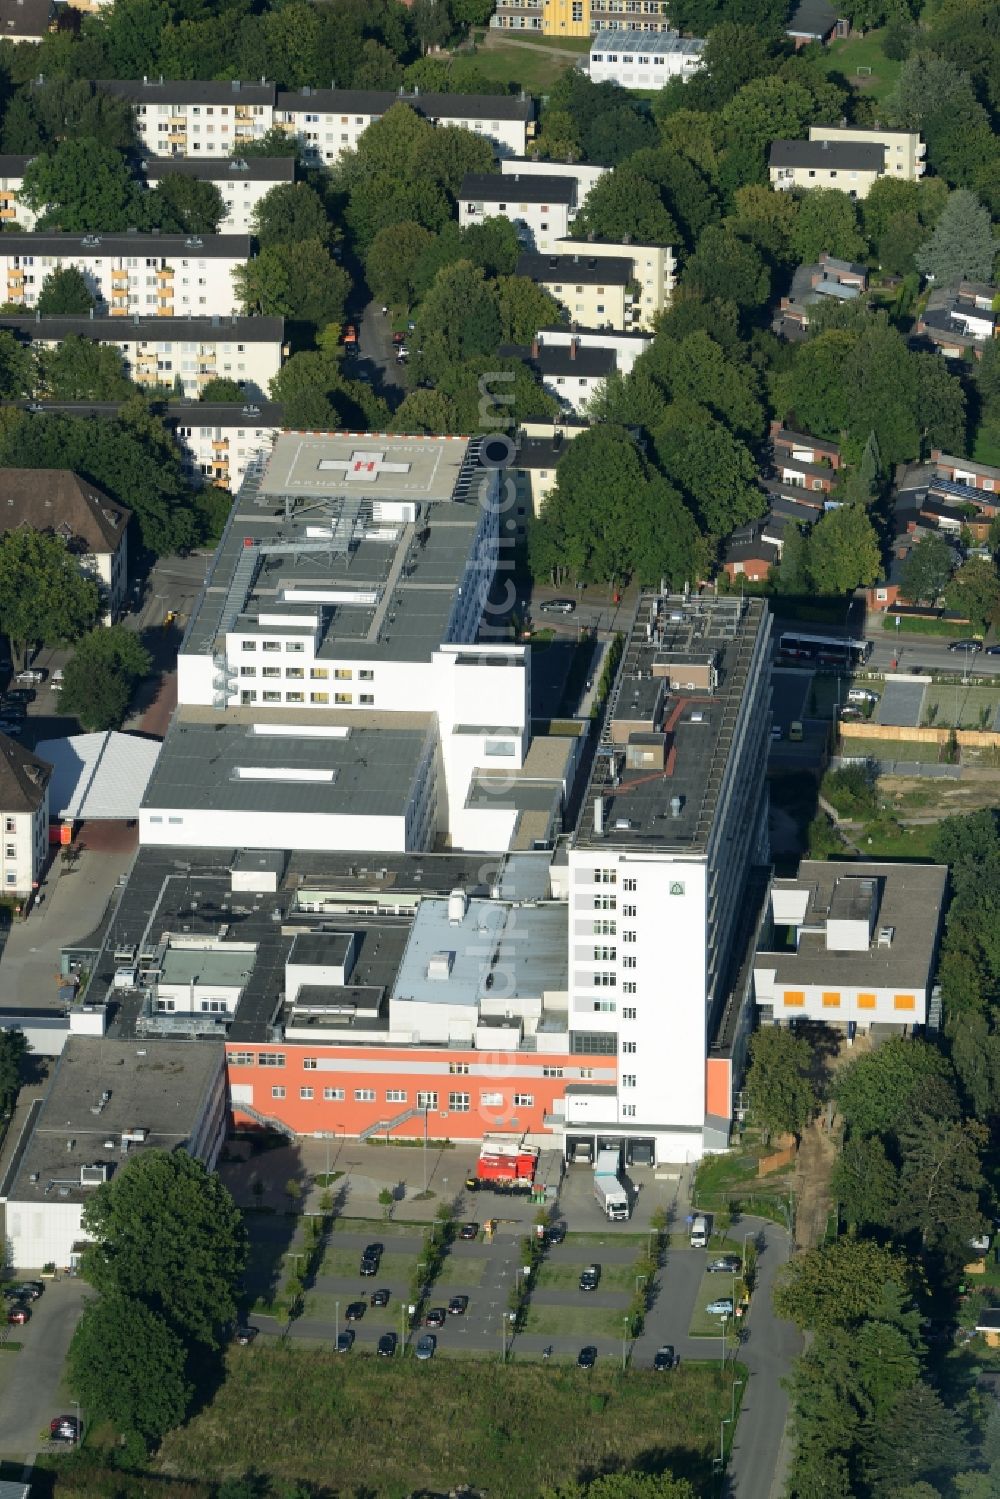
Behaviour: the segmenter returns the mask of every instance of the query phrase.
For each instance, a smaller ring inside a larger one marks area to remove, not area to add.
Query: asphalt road
[[[33,1304],[31,1321],[23,1328],[10,1328],[11,1337],[23,1344],[21,1352],[3,1355],[0,1371],[0,1455],[19,1458],[29,1463],[41,1448],[46,1447],[48,1426],[53,1416],[73,1412],[60,1394],[64,1360],[89,1288],[79,1279],[68,1278],[47,1283],[43,1296]]]

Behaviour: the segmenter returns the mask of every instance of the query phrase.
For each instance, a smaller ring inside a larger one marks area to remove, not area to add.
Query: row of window
[[[462,1092],[450,1092],[448,1096],[448,1110],[455,1112],[469,1112],[471,1104],[470,1094]],[[504,1095],[500,1092],[488,1092],[479,1094],[479,1107],[504,1107]],[[417,1107],[430,1110],[438,1108],[438,1093],[417,1093]],[[353,1100],[358,1103],[374,1103],[377,1099],[376,1089],[363,1088],[353,1090]],[[322,1091],[323,1102],[342,1102],[345,1098],[345,1089],[326,1086]],[[405,1090],[392,1089],[385,1092],[385,1103],[407,1104],[407,1094]],[[534,1095],[516,1092],[512,1097],[513,1107],[529,1108],[534,1106]],[[309,1086],[299,1087],[299,1100],[312,1101],[315,1096],[315,1089]],[[285,1086],[277,1085],[271,1088],[271,1099],[280,1100],[286,1098],[287,1092]]]
[[[279,704],[283,702],[289,704],[304,704],[306,700],[304,692],[290,691],[283,694],[278,691],[264,691],[259,695],[254,691],[242,690],[240,696],[241,704],[248,705],[257,702]],[[328,692],[311,692],[308,700],[311,704],[323,706],[330,704],[331,696]],[[337,705],[353,705],[353,695],[349,693],[334,693],[332,701]],[[374,706],[374,694],[359,694],[358,699],[359,706]]]
[[[897,1011],[913,1011],[916,1007],[915,994],[898,993],[893,995],[893,1008]],[[806,999],[804,991],[784,991],[784,1005],[788,1008],[801,1008],[805,1006]],[[840,1009],[842,996],[839,991],[825,991],[820,994],[823,1009]],[[869,992],[859,992],[856,997],[857,1009],[872,1010],[877,1008],[877,995]]]

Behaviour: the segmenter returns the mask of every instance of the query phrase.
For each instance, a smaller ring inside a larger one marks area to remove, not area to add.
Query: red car
[[[69,1415],[54,1417],[50,1423],[50,1436],[52,1440],[77,1442],[80,1435],[80,1424],[76,1417]]]
[[[31,1315],[29,1308],[19,1305],[12,1308],[8,1314],[7,1319],[8,1324],[13,1325],[23,1325],[27,1323]]]

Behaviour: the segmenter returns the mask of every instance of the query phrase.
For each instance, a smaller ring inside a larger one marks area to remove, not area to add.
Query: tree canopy
[[[31,648],[40,644],[54,646],[73,641],[93,625],[99,614],[100,594],[96,583],[82,574],[78,563],[62,539],[44,531],[22,528],[4,533],[0,539],[0,631],[9,637],[13,649],[23,662]]]
[[[60,705],[63,712],[77,715],[85,731],[117,729],[123,725],[134,686],[150,670],[151,658],[135,633],[120,624],[95,630],[80,639],[65,669]]]

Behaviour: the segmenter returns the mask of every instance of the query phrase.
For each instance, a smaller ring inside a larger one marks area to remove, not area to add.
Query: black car
[[[378,1356],[390,1358],[394,1356],[396,1352],[398,1341],[397,1334],[393,1332],[386,1332],[379,1340],[377,1346],[377,1352]]]
[[[479,1227],[478,1223],[472,1222],[468,1222],[461,1225],[459,1232],[459,1238],[462,1240],[474,1240],[478,1239],[479,1231]]]
[[[995,644],[986,648],[986,655],[1000,655],[1000,644]]]
[[[446,1319],[446,1309],[443,1307],[433,1307],[427,1313],[425,1319],[425,1326],[430,1327],[440,1327],[444,1326]]]
[[[345,1315],[348,1322],[359,1321],[364,1317],[367,1308],[365,1302],[361,1301],[357,1301],[348,1305]]]
[[[13,704],[25,705],[33,701],[36,695],[35,691],[30,688],[13,688],[7,690],[3,695],[2,704],[4,708]]]
[[[469,1302],[469,1297],[466,1295],[456,1295],[450,1299],[447,1309],[448,1314],[455,1316],[462,1315],[466,1312]]]
[[[673,1369],[677,1360],[673,1345],[664,1345],[657,1350],[653,1362],[653,1370],[657,1372],[664,1372]]]
[[[547,1229],[545,1237],[547,1244],[552,1245],[558,1245],[565,1241],[566,1234],[566,1230],[564,1226],[560,1225],[555,1225]]]
[[[593,1345],[586,1345],[580,1351],[577,1361],[577,1367],[583,1369],[589,1370],[593,1368],[596,1362],[597,1356],[597,1348]]]
[[[354,1329],[347,1329],[339,1334],[336,1343],[336,1353],[349,1353],[354,1345],[356,1335]]]
[[[574,600],[565,598],[557,598],[541,602],[538,606],[540,613],[553,613],[570,614],[575,612],[576,604]]]
[[[601,1267],[597,1264],[592,1264],[584,1269],[579,1278],[579,1288],[583,1291],[591,1291],[596,1290],[599,1284],[601,1272]]]
[[[248,1346],[259,1336],[259,1328],[252,1325],[243,1325],[236,1328],[235,1341],[241,1346]]]
[[[982,651],[982,643],[976,640],[966,639],[951,642],[947,649],[952,652],[963,652],[973,654]]]
[[[383,1308],[389,1305],[391,1294],[390,1290],[385,1288],[380,1288],[372,1293],[369,1299],[371,1307],[376,1307]]]
[[[360,1273],[364,1276],[370,1276],[377,1273],[384,1248],[383,1244],[375,1242],[366,1246],[362,1253],[360,1268]]]

